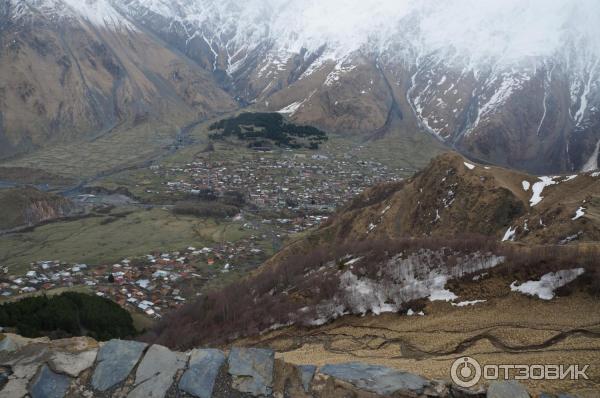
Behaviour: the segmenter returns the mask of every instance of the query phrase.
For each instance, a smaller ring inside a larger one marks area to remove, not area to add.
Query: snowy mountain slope
[[[537,172],[582,168],[594,153],[594,145],[600,137],[597,133],[600,71],[600,28],[596,22],[600,16],[600,4],[594,1],[524,2],[515,0],[395,1],[316,1],[294,2],[282,0],[250,1],[241,5],[232,1],[160,1],[133,0],[126,4],[124,12],[143,23],[149,14],[164,18],[160,28],[179,32],[179,42],[185,52],[203,60],[203,64],[224,76],[235,95],[271,110],[292,109],[291,116],[304,121],[315,122],[336,131],[372,132],[385,124],[393,102],[394,89],[372,87],[371,79],[357,82],[354,75],[361,64],[378,65],[371,71],[376,80],[381,80],[379,68],[397,77],[396,86],[403,88],[395,96],[406,96],[408,109],[402,109],[404,115],[413,114],[418,125],[460,149],[477,157]],[[359,105],[339,110],[343,102],[352,102]],[[345,86],[340,99],[339,86]],[[353,113],[358,117],[336,115]]]
[[[212,74],[216,82],[240,102],[262,110],[283,111],[299,121],[315,123],[332,131],[378,137],[393,124],[392,119],[402,119],[406,128],[421,128],[458,149],[475,157],[540,173],[545,172],[596,167],[594,151],[600,138],[600,24],[600,3],[592,0],[530,1],[510,0],[371,0],[329,1],[251,0],[243,2],[228,0],[12,0],[12,19],[37,9],[54,18],[69,20],[80,18],[103,30],[147,32],[156,36]]]

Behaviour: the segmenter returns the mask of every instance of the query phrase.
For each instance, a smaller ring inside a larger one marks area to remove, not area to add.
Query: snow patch
[[[486,300],[473,300],[471,301],[464,301],[457,303],[452,303],[451,302],[452,306],[461,307],[469,306],[478,304],[486,302]]]
[[[429,301],[452,301],[458,298],[454,293],[449,290],[445,289],[445,286],[448,280],[448,276],[442,275],[434,278],[431,288],[431,292],[429,296]]]
[[[344,263],[345,266],[350,266],[362,260],[364,258],[362,257],[359,257],[351,259]]]
[[[279,110],[278,113],[283,114],[285,114],[294,115],[302,105],[303,105],[304,101],[299,101],[291,104]]]
[[[317,307],[317,318],[316,322],[320,324],[348,313],[365,315],[368,311],[378,315],[385,312],[399,312],[403,304],[417,299],[426,298],[432,301],[452,301],[457,299],[456,295],[444,287],[448,280],[479,272],[494,267],[503,262],[504,258],[489,254],[475,253],[467,255],[458,255],[456,265],[448,266],[446,260],[446,254],[442,251],[422,250],[407,256],[398,255],[389,260],[381,266],[381,270],[375,279],[355,274],[349,269],[340,276],[340,293],[331,300],[320,303]]]
[[[571,219],[573,220],[577,220],[585,216],[585,210],[587,210],[583,207],[580,207],[576,212],[575,216]]]
[[[522,181],[522,186],[524,190],[524,191],[528,191],[529,190],[531,185],[530,182],[526,181]]]
[[[584,165],[582,169],[582,172],[589,172],[594,171],[598,169],[598,158],[600,150],[600,139],[596,145],[595,149],[590,158]]]
[[[581,275],[585,272],[584,268],[574,268],[576,269],[562,270],[555,273],[549,273],[542,276],[539,281],[528,281],[518,286],[516,281],[510,285],[511,290],[514,291],[533,296],[537,296],[541,299],[546,300],[551,300],[555,294],[555,290],[571,282]]]
[[[543,198],[541,195],[544,189],[549,186],[557,184],[552,177],[543,176],[545,177],[539,177],[539,182],[534,183],[532,188],[533,192],[532,198],[530,200],[530,204],[532,207],[535,206],[541,202]]]
[[[469,170],[473,170],[475,169],[475,165],[472,164],[467,162],[464,162],[464,164]]]
[[[509,241],[514,241],[516,234],[516,226],[513,230],[513,227],[509,227],[509,228],[506,232],[503,237],[502,242]]]

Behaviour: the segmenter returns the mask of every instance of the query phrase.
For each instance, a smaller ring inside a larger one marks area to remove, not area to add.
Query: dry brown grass
[[[377,274],[383,262],[394,255],[423,249],[442,250],[447,254],[447,261],[452,261],[456,253],[490,252],[505,256],[507,262],[493,271],[493,275],[503,280],[502,284],[516,280],[528,280],[563,268],[585,267],[588,272],[572,287],[565,288],[559,293],[566,295],[575,290],[583,290],[590,294],[597,294],[597,287],[600,283],[598,258],[600,249],[587,247],[550,247],[528,248],[511,245],[501,245],[493,240],[481,237],[472,236],[459,239],[440,239],[370,240],[332,247],[324,246],[315,248],[309,252],[290,256],[282,263],[265,268],[250,277],[219,290],[210,293],[180,310],[170,314],[155,328],[145,336],[144,340],[182,349],[208,344],[223,344],[240,337],[256,335],[276,324],[285,325],[291,321],[302,323],[305,319],[296,317],[300,309],[307,306],[311,308],[325,300],[331,300],[338,292],[340,283],[338,273],[322,271],[307,277],[308,271],[319,269],[326,264],[339,259],[349,253],[361,257],[361,275],[373,277]],[[486,296],[493,297],[508,293],[491,289]],[[462,285],[469,286],[466,280],[452,283],[459,291]],[[313,315],[313,311],[306,311],[307,320]]]

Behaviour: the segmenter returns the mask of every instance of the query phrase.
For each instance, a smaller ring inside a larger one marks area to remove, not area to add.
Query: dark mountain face
[[[312,124],[332,132],[376,140],[393,129],[419,129],[471,157],[540,174],[574,170],[591,170],[597,168],[597,144],[600,140],[599,93],[600,70],[595,45],[586,21],[571,29],[572,22],[599,11],[591,5],[573,6],[560,21],[568,26],[561,31],[549,22],[538,26],[535,4],[520,10],[507,3],[472,12],[459,4],[428,9],[426,2],[402,7],[385,1],[366,10],[357,1],[346,5],[349,20],[362,11],[355,30],[333,20],[328,29],[317,30],[321,8],[327,5],[251,1],[247,3],[179,0],[167,3],[137,0],[97,0],[83,4],[67,0],[2,0],[0,14],[4,21],[0,92],[0,140],[6,143],[1,156],[42,146],[57,137],[99,134],[126,120],[136,120],[151,115],[179,114],[210,115],[242,105],[261,111],[280,111],[301,124]],[[471,34],[448,22],[440,32],[429,27],[438,18],[448,21],[467,12]],[[535,36],[543,33],[558,44],[550,48],[535,43]],[[473,38],[475,33],[489,41],[485,46]],[[554,6],[545,11],[554,18],[559,15]],[[480,21],[498,17],[489,28]],[[522,39],[528,25],[532,42]],[[493,33],[503,33],[498,43]],[[297,25],[293,16],[306,23]]]
[[[135,29],[129,24],[98,26],[91,21],[76,14],[61,14],[64,10],[55,5],[49,12],[45,3],[3,1],[0,7],[3,23],[0,53],[0,143],[0,156],[7,157],[48,145],[76,139],[94,139],[125,123],[135,124],[141,120],[151,121],[166,116],[188,118],[198,118],[234,108],[236,103],[214,82],[211,74],[171,49],[149,34]]]

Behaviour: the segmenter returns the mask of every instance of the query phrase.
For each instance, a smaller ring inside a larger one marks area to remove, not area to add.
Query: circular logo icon
[[[452,364],[451,371],[451,377],[454,383],[461,387],[469,388],[477,384],[481,378],[482,374],[482,370],[480,364],[474,359],[470,357],[461,357]]]

